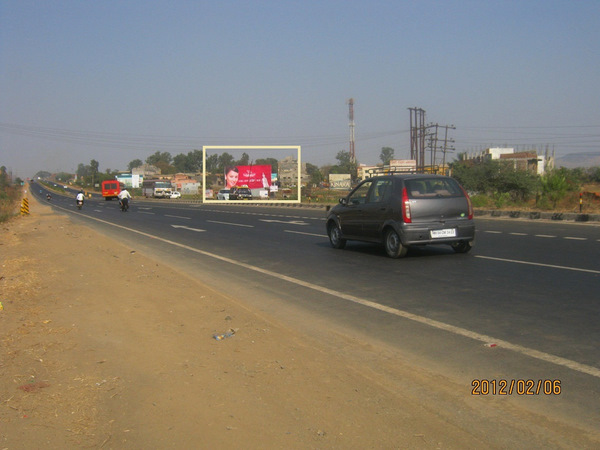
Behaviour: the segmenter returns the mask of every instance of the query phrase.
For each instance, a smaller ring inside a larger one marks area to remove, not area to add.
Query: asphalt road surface
[[[161,201],[133,200],[128,213],[119,212],[118,202],[90,198],[81,212],[76,209],[74,198],[55,195],[50,204],[61,212],[104,233],[145,250],[187,274],[286,320],[294,320],[292,314],[308,311],[319,319],[308,332],[318,333],[318,327],[343,327],[359,338],[368,337],[410,352],[415,362],[442,372],[463,384],[466,394],[477,394],[482,390],[506,392],[532,412],[553,412],[556,416],[568,417],[593,428],[600,420],[600,225],[508,219],[477,219],[476,245],[470,254],[455,254],[450,247],[440,246],[411,249],[405,258],[392,261],[378,245],[349,242],[345,250],[331,249],[325,230],[325,213],[323,209],[216,204],[191,204],[178,200]],[[45,189],[34,185],[31,192],[45,202]]]

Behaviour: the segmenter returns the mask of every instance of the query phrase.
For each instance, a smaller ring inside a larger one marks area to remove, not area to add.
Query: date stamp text
[[[553,380],[549,379],[545,380],[539,379],[536,380],[532,379],[474,379],[471,384],[472,388],[471,395],[561,395],[561,381],[557,379]]]

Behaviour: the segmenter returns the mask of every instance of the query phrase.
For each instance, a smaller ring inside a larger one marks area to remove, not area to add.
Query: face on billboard
[[[237,185],[238,184],[239,176],[239,171],[237,167],[227,167],[225,173],[226,188],[229,189]]]

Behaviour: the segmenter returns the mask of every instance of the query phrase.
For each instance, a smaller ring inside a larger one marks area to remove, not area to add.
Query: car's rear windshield
[[[447,178],[421,178],[406,180],[405,183],[409,197],[414,199],[425,198],[439,198],[463,196],[464,195],[458,184],[453,179]]]

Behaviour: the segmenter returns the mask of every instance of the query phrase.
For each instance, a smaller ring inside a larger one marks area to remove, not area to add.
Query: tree
[[[352,161],[349,151],[340,150],[336,156],[336,158],[338,161],[338,165],[331,167],[330,173],[339,174],[350,174],[353,181],[356,179],[357,173],[357,163]]]
[[[321,183],[322,182],[324,178],[322,173],[317,166],[313,165],[314,164],[307,163],[306,166],[306,171],[310,178],[310,182],[313,184],[317,185]]]
[[[217,170],[221,171],[219,172],[224,172],[225,168],[231,166],[235,165],[234,163],[234,159],[232,155],[226,152],[225,152],[218,157],[218,165]]]
[[[203,169],[203,152],[197,149],[187,154],[189,166],[191,168],[190,172],[201,172]]]
[[[176,155],[173,160],[173,165],[178,172],[184,172],[189,173],[194,172],[198,172],[202,170],[202,152],[198,150],[194,150],[193,152],[188,152],[188,155],[180,154]]]
[[[159,168],[158,163],[162,162],[168,164],[166,165],[170,165],[173,159],[170,153],[168,152],[164,152],[156,151],[155,153],[151,155],[146,159],[146,163],[152,165],[158,166]]]
[[[217,170],[219,161],[218,162],[219,156],[216,154],[210,154],[206,159],[206,170],[208,173],[212,173],[216,171]]]
[[[508,193],[513,201],[525,201],[535,192],[538,185],[538,176],[533,172],[526,170],[516,170],[510,161],[499,165],[499,170],[498,175],[495,181],[495,191],[503,193]]]
[[[99,168],[99,162],[93,159],[92,159],[90,163],[90,169],[92,180],[92,186],[94,186],[96,175],[98,174]]]
[[[88,175],[90,170],[89,168],[90,167],[83,164],[84,163],[79,163],[78,166],[76,173],[78,178],[83,178]]]
[[[561,200],[566,194],[568,190],[568,183],[564,174],[560,173],[560,171],[552,171],[541,177],[542,194],[548,198],[552,202],[554,209],[560,199]]]
[[[270,165],[271,167],[271,173],[277,173],[278,169],[278,160],[275,158],[270,157],[268,158],[260,158],[255,161],[256,166],[257,165]]]
[[[588,178],[589,182],[596,183],[600,183],[600,167],[593,167],[588,169]]]
[[[71,174],[64,172],[60,172],[56,174],[55,177],[57,181],[66,182],[72,179],[72,174]]]
[[[42,179],[47,179],[51,177],[51,175],[49,172],[45,171],[38,171],[34,176],[34,178],[38,178],[38,177]]]
[[[139,159],[135,159],[128,163],[128,170],[130,171],[143,165],[143,161]]]
[[[5,166],[1,166],[0,169],[0,190],[4,190],[8,184],[8,176],[7,171]]]
[[[535,191],[537,186],[537,175],[528,171],[516,170],[510,162],[495,160],[484,160],[483,162],[477,163],[472,163],[468,161],[461,161],[457,162],[452,165],[452,174],[468,191],[495,196],[506,194],[505,196],[511,198],[515,201],[528,199]]]
[[[176,168],[170,164],[163,160],[158,160],[160,161],[156,162],[155,166],[160,169],[162,174],[172,174],[177,172]]]
[[[244,152],[241,157],[236,163],[236,165],[249,165],[250,161],[250,158],[248,154]]]
[[[380,159],[381,159],[384,165],[388,165],[390,162],[394,157],[394,149],[389,147],[382,147],[380,155]]]

